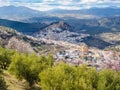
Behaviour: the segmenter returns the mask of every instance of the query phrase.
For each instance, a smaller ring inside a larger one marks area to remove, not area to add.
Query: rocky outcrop
[[[62,21],[54,23],[53,23],[42,30],[40,30],[40,31],[35,33],[34,36],[37,38],[43,38],[47,39],[60,41],[64,41],[76,44],[80,44],[83,38],[84,38],[88,36],[89,36],[89,34],[85,34],[81,33],[72,32],[72,27],[66,23]]]
[[[22,40],[17,39],[16,37],[11,37],[13,38],[9,38],[11,39],[9,40],[7,45],[5,46],[8,48],[20,51],[21,52],[26,52],[33,53],[34,51],[30,44],[30,43],[25,42]]]

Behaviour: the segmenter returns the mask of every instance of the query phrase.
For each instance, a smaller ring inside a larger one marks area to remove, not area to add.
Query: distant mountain
[[[107,32],[120,31],[120,23],[119,25],[120,21],[120,15],[115,15],[117,16],[111,16],[95,19],[80,19],[69,17],[60,18],[54,17],[49,17],[51,16],[47,17],[48,16],[44,17],[41,17],[31,18],[27,21],[30,22],[40,22],[44,23],[48,25],[51,23],[56,22],[63,21],[67,23],[73,28],[72,30],[73,32],[82,33],[80,32],[85,33],[87,33],[93,35],[105,32]]]
[[[111,8],[113,7],[108,7],[104,8],[92,8],[81,11],[82,13],[87,14],[94,15],[102,17],[107,17],[111,16],[120,15],[120,8],[115,7]]]
[[[46,24],[42,23],[26,23],[15,21],[8,20],[2,19],[0,19],[0,25],[3,26],[9,27],[16,30],[25,34],[31,34],[37,31],[46,26]]]
[[[88,9],[72,10],[56,9],[51,10],[47,11],[41,11],[33,10],[29,8],[22,6],[2,6],[4,7],[0,7],[0,18],[5,19],[20,21],[26,21],[26,22],[31,20],[31,22],[33,21],[37,21],[36,17],[37,19],[38,17],[38,20],[43,17],[43,18],[47,17],[45,18],[48,19],[46,18],[51,19],[50,17],[58,19],[56,18],[59,18],[64,19],[65,17],[69,18],[69,17],[81,19],[94,19],[102,17],[106,17],[120,15],[120,8],[115,7],[111,8],[112,7],[102,8],[92,8]]]
[[[33,36],[39,38],[37,39],[42,38],[60,41],[64,41],[76,44],[85,43],[89,46],[92,47],[96,47],[102,49],[103,49],[114,44],[115,45],[119,45],[120,42],[117,40],[116,42],[112,41],[109,42],[109,37],[106,41],[104,38],[107,38],[103,35],[109,35],[103,33],[115,33],[120,32],[120,8],[96,8],[77,10],[54,10],[45,12],[41,12],[29,9],[30,8],[23,7],[7,6],[5,7],[0,7],[0,15],[2,15],[10,19],[18,20],[19,19],[21,21],[15,21],[3,19],[0,19],[0,25],[3,26],[9,27],[23,33],[33,35]],[[75,15],[80,15],[79,17],[81,17],[81,15],[85,15],[96,16],[101,17],[99,18],[85,19],[83,18],[76,18],[77,16]],[[4,17],[1,16],[1,18],[5,18]],[[64,17],[59,17],[59,16],[63,16]],[[70,16],[73,15],[72,17]],[[10,9],[11,7],[11,11]],[[4,11],[5,9],[5,13]],[[2,10],[2,14],[1,12]]]
[[[50,16],[45,16],[41,17],[34,17],[27,19],[21,21],[23,22],[32,23],[36,23],[40,22],[43,23],[50,24],[54,22],[62,21],[63,19],[62,18],[58,18],[56,15],[56,17]]]
[[[20,32],[27,34],[32,34],[40,30],[41,31],[43,31],[46,27],[47,26],[48,26],[55,23],[56,22],[63,21],[67,23],[71,28],[70,29],[71,32],[80,33],[88,34],[93,35],[99,34],[105,32],[103,33],[108,32],[119,32],[120,30],[120,16],[113,16],[109,17],[106,17],[98,19],[82,19],[70,18],[66,18],[62,19],[55,17],[46,17],[32,18],[27,21],[26,19],[26,23],[17,21],[6,20],[4,19],[0,19],[0,25],[12,28],[18,30]]]
[[[0,7],[0,18],[4,19],[15,20],[23,20],[28,18],[35,17],[40,16],[38,17],[45,15],[44,13],[39,11],[33,10],[29,8],[22,6],[2,6],[4,7]]]
[[[120,15],[120,8],[115,7],[111,8],[113,7],[99,8],[94,7],[94,8],[87,9],[75,10],[70,10],[58,9],[52,10],[48,12],[48,13],[52,15],[54,12],[54,15],[58,16],[56,15],[62,15],[62,13],[64,17],[65,14],[68,14],[69,17],[72,13],[73,14],[79,15],[77,14],[82,15],[92,15],[91,18],[93,16],[106,17],[117,15]]]
[[[83,19],[75,19],[73,18],[69,19],[64,20],[73,27],[74,27],[73,31],[75,32],[86,33],[93,35],[107,32],[120,32],[120,15],[116,16],[114,16],[106,17],[98,19],[87,19],[89,20]]]
[[[100,26],[107,27],[107,28],[111,28],[112,31],[120,31],[120,15],[116,16],[115,16],[103,18],[97,21],[100,23]]]

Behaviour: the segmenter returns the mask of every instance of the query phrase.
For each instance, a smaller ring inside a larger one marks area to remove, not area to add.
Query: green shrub
[[[0,47],[0,68],[5,69],[7,69],[8,68],[10,63],[11,63],[11,57],[14,53],[15,52],[7,49],[5,49]]]
[[[42,90],[120,90],[120,73],[118,70],[117,72],[112,70],[103,70],[99,72],[94,68],[88,68],[88,67],[84,65],[76,67],[67,65],[67,64],[62,63],[56,66],[54,66],[50,68],[46,69],[39,74],[39,78],[41,79],[40,85],[42,88]]]
[[[7,90],[7,86],[2,76],[2,70],[0,68],[0,90]]]
[[[60,64],[57,66],[55,66],[51,68],[49,68],[40,73],[39,77],[41,80],[40,85],[41,85],[43,90],[94,90],[93,87],[94,85],[93,84],[95,83],[94,79],[96,79],[96,76],[92,76],[94,73],[98,73],[97,72],[91,69],[88,69],[92,71],[90,72],[85,70],[87,70],[86,66],[85,68],[83,68],[84,66],[76,68],[77,67],[70,66],[66,64],[62,63]],[[92,73],[93,71],[93,74]]]
[[[38,76],[41,71],[51,66],[51,64],[53,60],[52,58],[48,57],[48,58],[44,56],[41,56],[39,57],[34,54],[25,54],[15,53],[17,54],[13,55],[11,65],[10,63],[9,71],[13,74],[17,76],[17,78],[21,79],[25,79],[29,84],[31,86],[38,82],[39,80]]]
[[[97,90],[120,90],[120,74],[119,70],[118,72],[111,70],[102,70],[100,73],[98,79],[99,77],[98,86]]]
[[[7,90],[7,87],[5,82],[3,78],[2,77],[1,75],[0,77],[0,90]]]

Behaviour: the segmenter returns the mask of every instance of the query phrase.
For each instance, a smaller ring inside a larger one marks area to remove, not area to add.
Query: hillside
[[[28,22],[38,22],[47,23],[45,24],[49,25],[53,23],[63,21],[69,25],[71,26],[71,31],[80,33],[80,32],[89,34],[93,35],[98,34],[105,32],[111,32],[120,31],[119,23],[120,19],[120,18],[119,14],[118,16],[110,16],[97,19],[93,18],[95,19],[77,19],[74,17],[66,17],[62,18],[52,17],[48,16],[50,17],[45,16],[47,17],[37,17],[28,19]],[[43,30],[45,28],[44,26]]]
[[[42,38],[54,40],[63,41],[74,43],[76,43],[76,40],[80,40],[85,37],[90,36],[87,34],[81,34],[73,32],[72,31],[73,28],[71,28],[73,27],[68,24],[62,21],[58,22],[56,22],[49,25],[42,30],[40,30],[40,31],[35,33],[34,36],[38,38]]]
[[[30,43],[25,41],[24,39],[25,37],[28,41],[29,39],[27,37],[16,31],[12,29],[0,26],[0,40],[1,38],[0,42],[0,46],[1,44],[4,48],[5,47],[12,49],[15,49],[21,52],[34,52],[34,50],[32,48]]]
[[[45,14],[41,12],[36,10],[33,10],[29,8],[22,6],[17,6],[9,5],[11,6],[6,6],[0,7],[0,17],[3,19],[15,20],[14,21],[16,20],[19,21],[29,18],[33,17],[42,16]]]
[[[66,85],[68,85],[72,86],[74,89],[75,90],[79,89],[84,88],[83,90],[95,88],[92,86],[96,84],[95,90],[99,87],[99,84],[101,87],[101,82],[103,86],[104,85],[103,82],[104,81],[108,81],[111,77],[112,81],[112,83],[117,84],[115,83],[120,84],[118,83],[119,79],[120,61],[116,59],[111,61],[108,59],[111,59],[111,55],[115,55],[115,52],[107,52],[109,51],[102,52],[106,57],[105,61],[100,59],[103,57],[101,56],[95,59],[99,59],[96,61],[96,60],[91,61],[90,55],[87,56],[89,57],[86,62],[87,63],[88,61],[88,66],[86,65],[80,65],[83,64],[81,61],[85,62],[84,61],[83,59],[78,62],[75,63],[75,62],[69,60],[69,65],[67,61],[68,59],[67,57],[65,62],[57,63],[54,64],[53,61],[54,60],[51,56],[45,57],[47,56],[38,56],[34,54],[29,54],[23,53],[13,52],[9,50],[4,48],[0,48],[0,53],[3,60],[0,59],[1,61],[1,63],[7,63],[8,67],[5,68],[9,69],[7,71],[3,69],[4,73],[2,75],[4,76],[4,80],[3,78],[2,81],[5,80],[6,84],[9,85],[8,88],[8,90],[41,90],[41,89],[46,90],[46,88],[52,88],[52,90],[57,87],[58,84],[61,90],[63,90],[67,88],[71,90],[69,86]],[[83,85],[81,86],[79,82],[78,84],[79,80],[83,80],[85,81],[80,83],[85,84]],[[115,90],[119,88],[118,86],[114,87],[112,85],[113,89],[114,90]],[[70,62],[72,62],[77,66],[73,66]],[[8,66],[8,63],[6,62],[10,61],[11,59],[11,64],[10,62]],[[90,78],[94,78],[95,82],[91,83],[94,80]],[[6,56],[4,56],[4,53],[8,53],[7,54]],[[111,87],[111,83],[107,86],[110,87]],[[7,64],[2,64],[0,65],[4,66]],[[90,85],[88,89],[87,84],[88,85]],[[88,81],[88,83],[84,82]],[[84,86],[86,83],[87,85],[85,86]],[[97,51],[98,50],[94,51],[97,52]],[[92,55],[94,54],[92,53],[91,53]],[[101,55],[101,54],[102,53],[98,54]],[[108,57],[109,55],[109,58],[106,58]],[[4,59],[5,61],[5,62],[3,61]],[[96,69],[94,68],[95,66],[96,68]],[[103,70],[100,69],[102,68]],[[101,79],[103,80],[102,82]],[[1,83],[0,86],[1,88]],[[7,60],[6,59],[7,56]],[[47,81],[47,85],[46,83]],[[73,84],[74,82],[74,86]]]
[[[66,16],[72,17],[76,17],[81,18],[78,16],[82,16],[85,17],[87,14],[89,19],[90,16],[91,18],[95,17],[93,18],[98,17],[106,17],[107,15],[107,17],[111,16],[118,15],[120,14],[120,8],[118,7],[106,7],[102,8],[92,7],[94,8],[85,9],[75,10],[71,10],[59,9],[55,9],[48,12],[48,15],[50,12],[50,15],[57,16],[67,17]],[[55,15],[52,14],[53,12],[54,14]],[[83,19],[85,19],[84,17]]]
[[[83,33],[93,35],[99,34],[105,32],[103,33],[108,32],[119,32],[120,30],[120,26],[119,24],[120,20],[120,16],[113,16],[97,19],[78,19],[69,17],[61,18],[46,16],[42,17],[35,17],[23,20],[24,22],[13,21],[2,19],[0,19],[0,25],[12,28],[18,30],[20,32],[27,34],[34,34],[32,33],[36,32],[40,30],[44,30],[47,26],[51,26],[49,25],[56,23],[54,22],[58,22],[62,21],[69,25],[70,27],[70,31],[79,33]]]
[[[43,38],[52,40],[63,41],[75,44],[79,44],[78,45],[82,43],[84,43],[88,45],[90,47],[95,47],[101,49],[103,49],[113,44],[110,43],[102,40],[100,39],[102,38],[97,38],[88,33],[89,34],[86,34],[82,32],[80,33],[74,31],[73,32],[74,28],[68,24],[62,21],[60,22],[53,23],[49,25],[43,29],[38,32],[37,31],[34,35],[34,37],[39,38]]]
[[[8,20],[4,19],[0,19],[0,25],[3,26],[11,28],[17,30],[19,32],[26,34],[31,34],[46,26],[46,24],[42,23],[27,23],[15,21]]]
[[[90,47],[95,47],[100,49],[104,49],[112,45],[114,46],[119,45],[119,42],[112,44],[114,43],[106,41],[101,37],[99,37],[100,34],[105,33],[116,33],[120,31],[120,27],[119,23],[120,19],[120,16],[111,16],[113,17],[109,17],[98,19],[90,19],[88,20],[82,19],[68,18],[64,20],[60,20],[57,18],[52,17],[47,20],[47,17],[42,19],[43,18],[36,18],[37,22],[34,22],[34,19],[32,19],[33,23],[25,23],[16,21],[12,21],[3,19],[0,19],[0,25],[12,28],[16,30],[25,34],[28,34],[38,38],[43,38],[55,40],[60,41],[64,41],[75,44],[79,44],[84,43],[88,45]],[[94,42],[90,42],[93,41],[94,39]],[[45,18],[45,22],[44,20]],[[97,45],[96,43],[97,41]]]
[[[56,45],[57,44],[50,42],[49,44],[49,40],[39,39],[37,39],[33,37],[26,35],[20,33],[10,28],[5,28],[7,27],[0,26],[0,46],[7,48],[8,48],[20,51],[21,52],[37,53],[38,54],[49,54],[49,53],[53,54],[60,50],[64,49],[65,48],[67,47],[65,46],[61,46],[60,44]]]

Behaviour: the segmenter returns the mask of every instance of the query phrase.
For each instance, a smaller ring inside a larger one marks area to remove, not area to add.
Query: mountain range
[[[116,38],[116,40],[112,39],[114,41],[110,41],[108,38],[110,35],[114,37],[115,37],[114,33],[119,33],[120,31],[120,8],[96,8],[77,10],[67,10],[57,9],[43,12],[34,10],[25,7],[19,6],[21,7],[11,6],[3,6],[5,7],[0,7],[0,17],[1,17],[0,21],[0,25],[3,26],[17,30],[18,32],[30,35],[35,38],[39,39],[43,38],[51,40],[68,42],[71,43],[76,44],[80,45],[78,44],[84,43],[91,47],[95,47],[100,49],[104,49],[107,47],[109,47],[119,45],[119,38]],[[112,9],[112,13],[111,11]],[[61,16],[62,14],[62,18]]]
[[[0,5],[17,4],[14,6],[6,6],[0,7],[0,90],[50,90],[48,89],[55,90],[89,90],[89,89],[94,90],[120,90],[120,78],[118,75],[120,68],[120,7],[113,7],[82,9],[76,10],[72,10],[58,9],[58,8],[47,11],[36,11],[39,9],[47,7],[47,9],[51,9],[50,5],[54,8],[57,7],[62,8],[69,7],[66,9],[73,8],[75,9],[77,4],[77,7],[82,8],[80,3],[79,5],[78,2],[88,4],[84,6],[89,6],[94,4],[99,5],[103,1],[106,3],[107,0],[63,0],[54,1],[56,0],[3,0],[5,1],[0,0]],[[31,9],[27,7],[37,8],[37,10]],[[25,6],[17,6],[17,5],[21,5],[20,4]],[[113,1],[115,5],[117,3]],[[37,5],[41,5],[40,7]]]
[[[14,6],[10,5],[12,6],[6,6],[0,7],[0,17],[3,19],[15,20],[19,20],[17,21],[22,20],[23,20],[27,18],[39,16],[41,16],[45,13],[41,13],[40,11],[33,10],[29,8],[22,6],[20,6],[16,7],[18,6]]]
[[[0,7],[0,16],[2,19],[17,20],[21,21],[22,20],[35,17],[51,16],[60,17],[68,17],[81,18],[85,19],[90,18],[106,17],[117,15],[120,15],[120,8],[116,7],[110,8],[112,7],[100,8],[94,8],[96,7],[88,9],[72,10],[56,9],[51,10],[47,11],[39,11],[35,10],[22,6],[14,6],[10,5],[12,6],[6,6]]]
[[[71,27],[70,30],[70,31],[80,33],[84,33],[93,35],[105,32],[119,32],[120,30],[120,16],[110,16],[112,17],[108,17],[99,19],[87,19],[89,20],[83,19],[78,19],[72,18],[62,19],[51,17],[47,17],[49,18],[48,20],[46,16],[46,18],[42,18],[43,17],[39,18],[40,19],[36,22],[35,23],[32,19],[33,22],[30,23],[30,21],[28,22],[12,21],[13,20],[0,19],[0,25],[12,28],[18,30],[20,32],[27,34],[32,34],[40,30],[44,30],[43,29],[50,26],[51,24],[62,21]],[[45,21],[43,20],[45,19]]]

